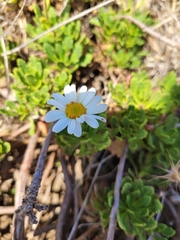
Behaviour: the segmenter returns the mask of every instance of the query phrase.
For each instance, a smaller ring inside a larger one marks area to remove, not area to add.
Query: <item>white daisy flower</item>
[[[106,122],[106,119],[102,117],[94,114],[97,114],[103,112],[107,110],[107,104],[99,104],[102,100],[102,96],[95,96],[96,92],[95,88],[91,88],[87,91],[86,85],[81,87],[78,93],[76,93],[76,88],[74,84],[65,86],[64,91],[64,96],[58,93],[53,93],[52,96],[55,99],[50,99],[47,103],[55,106],[58,110],[52,110],[47,113],[45,117],[45,122],[50,122],[57,121],[53,127],[52,131],[57,133],[61,131],[67,127],[67,131],[69,134],[73,134],[77,137],[80,137],[82,134],[82,129],[81,124],[85,122],[92,128],[98,128],[99,124],[97,120],[101,121]]]

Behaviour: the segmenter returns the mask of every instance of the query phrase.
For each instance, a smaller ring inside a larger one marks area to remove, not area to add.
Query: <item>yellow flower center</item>
[[[81,116],[82,115],[86,113],[86,110],[84,106],[80,103],[75,102],[71,102],[71,103],[66,105],[66,113],[67,117],[72,118],[70,119],[74,119]]]

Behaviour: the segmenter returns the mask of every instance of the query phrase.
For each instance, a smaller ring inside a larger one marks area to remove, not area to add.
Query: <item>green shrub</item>
[[[85,35],[81,33],[81,25],[80,21],[75,21],[56,30],[41,38],[36,42],[30,45],[31,51],[37,51],[36,57],[31,55],[27,61],[20,59],[17,60],[17,66],[13,70],[14,83],[10,87],[14,90],[16,97],[16,102],[8,101],[6,103],[6,109],[0,109],[1,113],[11,116],[20,116],[21,121],[30,116],[37,116],[44,115],[47,110],[46,102],[50,98],[50,94],[54,92],[61,92],[64,88],[64,86],[70,83],[72,78],[72,73],[80,67],[85,67],[91,62],[92,58],[91,49],[88,53],[86,47],[89,41]],[[34,37],[53,26],[66,19],[69,18],[70,8],[68,4],[61,18],[59,18],[54,8],[49,6],[46,10],[48,12],[42,12],[38,6],[34,4],[34,9],[35,17],[33,18],[35,25],[27,24],[27,32],[30,37]]]
[[[175,231],[171,228],[164,224],[156,222],[155,218],[157,213],[162,210],[162,205],[154,191],[153,187],[145,186],[141,180],[133,180],[129,177],[125,177],[122,181],[122,185],[120,193],[120,200],[119,207],[117,215],[117,221],[118,225],[126,234],[131,236],[136,237],[141,240],[146,240],[147,236],[151,236],[155,239],[159,239],[166,240],[170,237],[174,235]],[[99,214],[101,221],[102,226],[106,228],[108,225],[110,212],[113,204],[114,194],[114,189],[106,188],[102,197],[99,197],[94,200],[94,205]],[[158,232],[162,236],[155,237]]]
[[[142,50],[142,48],[145,42],[144,37],[144,33],[140,28],[126,20],[120,19],[122,14],[127,14],[127,11],[124,11],[121,7],[121,9],[117,11],[112,8],[104,9],[106,8],[101,8],[97,17],[90,20],[90,23],[95,26],[94,31],[95,35],[104,55],[110,66],[117,67],[132,69],[136,69],[141,65],[142,61],[142,57],[144,57],[147,53]],[[141,19],[144,23],[148,22],[152,22],[149,17],[147,13],[140,13],[136,12],[132,14],[138,19]]]

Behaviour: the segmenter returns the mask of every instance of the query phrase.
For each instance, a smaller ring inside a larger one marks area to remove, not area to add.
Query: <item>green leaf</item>
[[[52,62],[57,63],[58,63],[59,60],[56,55],[53,47],[51,47],[53,46],[47,43],[45,44],[44,45],[44,49],[47,55]]]
[[[71,36],[66,36],[63,40],[62,44],[62,48],[63,48],[65,52],[67,52],[71,50],[72,50],[73,46],[73,40]]]
[[[14,102],[7,100],[6,102],[6,106],[10,108],[11,109],[15,109],[16,107]]]
[[[75,44],[74,48],[70,57],[70,62],[72,65],[78,62],[80,57],[82,54],[82,46],[78,44]]]
[[[92,62],[93,57],[91,53],[86,53],[88,54],[84,54],[86,55],[82,57],[81,60],[80,66],[83,67],[85,67]]]
[[[169,73],[169,74],[163,78],[162,83],[162,87],[166,90],[164,91],[170,92],[171,92],[171,91],[173,87],[173,86],[177,85],[176,74],[176,73],[172,71],[170,72]]]
[[[158,225],[156,229],[156,231],[160,232],[162,235],[168,238],[173,236],[175,233],[174,229],[173,229],[170,227],[162,223],[158,223]]]
[[[95,18],[91,18],[90,20],[90,24],[94,25],[98,27],[102,27],[101,26],[99,19]]]
[[[142,129],[138,130],[140,131],[135,132],[134,136],[138,138],[138,139],[142,139],[146,137],[148,133],[147,132],[146,130]]]
[[[98,199],[93,199],[93,202],[94,206],[97,210],[101,210],[103,208],[103,204],[101,203],[100,202]]]

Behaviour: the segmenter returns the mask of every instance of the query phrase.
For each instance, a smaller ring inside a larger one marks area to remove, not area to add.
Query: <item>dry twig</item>
[[[54,152],[52,152],[49,156],[48,161],[45,168],[43,172],[41,183],[41,185],[39,189],[39,194],[42,190],[42,186],[43,187],[45,181],[49,175],[54,165],[54,161],[56,153]],[[41,212],[37,212],[36,216],[39,220],[40,219],[42,215],[42,210]],[[46,195],[50,196],[49,195],[49,193],[47,190],[43,195],[43,200],[46,199]],[[36,224],[34,224],[33,229],[36,229],[38,227],[38,223]],[[52,180],[52,182],[54,178],[53,176]],[[49,185],[51,185],[50,182]],[[49,190],[50,192],[50,189]]]
[[[98,223],[93,223],[92,226],[89,227],[82,235],[77,238],[77,240],[82,240],[91,238],[89,237],[93,235],[91,234],[95,232],[99,229],[100,229],[101,225]]]
[[[120,190],[121,182],[123,175],[124,168],[125,164],[128,147],[128,144],[126,139],[125,141],[124,150],[119,163],[115,182],[114,197],[114,201],[113,206],[111,210],[110,217],[109,228],[108,226],[107,240],[113,240],[114,238],[115,229],[116,225],[116,217],[119,205],[120,199]]]
[[[72,240],[77,228],[78,224],[79,221],[84,210],[84,208],[85,208],[90,195],[95,182],[101,169],[101,168],[105,162],[106,162],[112,158],[112,155],[110,155],[108,156],[102,160],[101,161],[98,165],[98,167],[96,171],[93,179],[90,186],[85,198],[82,205],[77,217],[76,221],[75,222],[68,238],[68,240]]]
[[[31,224],[37,223],[37,220],[35,215],[33,211],[34,208],[40,211],[47,209],[47,206],[42,206],[36,203],[37,201],[37,195],[40,187],[42,176],[44,164],[44,161],[46,157],[48,147],[50,143],[50,141],[52,134],[52,127],[51,127],[45,141],[41,151],[41,153],[38,159],[38,160],[34,176],[30,186],[28,190],[27,196],[23,199],[22,204],[15,212],[14,223],[13,240],[19,240],[24,239],[24,220],[26,215],[29,216]]]
[[[69,207],[71,200],[73,192],[72,191],[72,180],[70,175],[67,169],[67,166],[63,156],[62,157],[62,153],[60,153],[60,160],[62,167],[62,168],[64,175],[66,186],[66,190],[63,203],[61,207],[61,210],[58,219],[56,229],[56,240],[62,240],[63,234],[63,230],[65,223],[65,219],[69,210]]]
[[[3,34],[0,34],[1,45],[3,52],[4,64],[6,76],[7,87],[8,89],[7,94],[7,98],[9,94],[9,91],[10,78],[9,69],[8,60],[6,48],[3,36]]]
[[[25,124],[21,127],[19,128],[10,135],[12,136],[10,137],[15,138],[24,132],[25,132],[30,128],[31,124],[30,123],[26,123],[28,124]]]
[[[15,208],[17,208],[21,205],[23,197],[25,196],[25,192],[26,184],[28,179],[29,173],[31,166],[33,158],[34,149],[35,149],[38,137],[39,132],[37,130],[37,133],[30,138],[28,145],[25,152],[23,160],[21,164],[20,170],[18,176],[18,180],[17,178],[16,183],[15,190],[16,188],[15,195]]]

